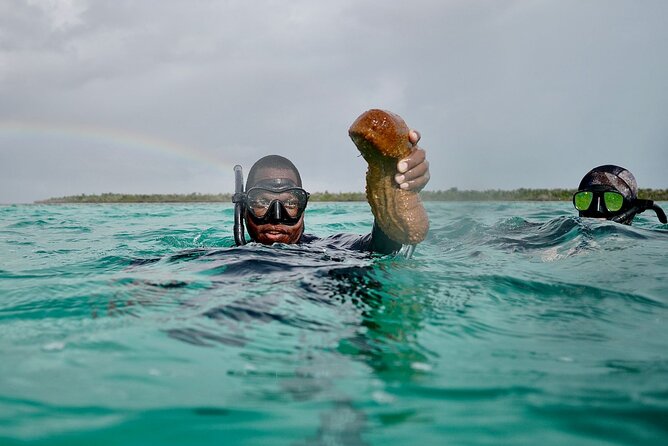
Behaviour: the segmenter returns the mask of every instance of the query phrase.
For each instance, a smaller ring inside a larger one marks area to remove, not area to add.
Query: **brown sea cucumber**
[[[377,223],[382,231],[391,239],[404,244],[417,244],[425,239],[429,228],[428,216],[417,192],[400,189],[393,178],[397,173],[397,162],[411,153],[414,147],[409,140],[409,128],[401,117],[391,112],[377,109],[373,109],[365,112],[356,119],[349,129],[349,135],[368,164],[366,179],[366,195]]]

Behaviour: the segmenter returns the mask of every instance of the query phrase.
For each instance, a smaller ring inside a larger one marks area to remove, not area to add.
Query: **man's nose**
[[[601,196],[597,196],[596,198],[595,196],[596,204],[596,209],[595,207],[596,212],[602,213],[605,211],[604,206],[603,200]]]

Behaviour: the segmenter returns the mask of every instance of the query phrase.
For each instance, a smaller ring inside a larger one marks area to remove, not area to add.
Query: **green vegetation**
[[[198,193],[184,194],[127,194],[105,193],[98,195],[90,195],[84,194],[54,198],[38,201],[35,203],[44,204],[83,203],[178,203],[201,202],[231,202],[231,194],[202,194]]]
[[[424,201],[571,201],[573,194],[577,191],[574,189],[529,189],[523,188],[512,190],[487,190],[483,191],[469,190],[459,190],[455,187],[444,191],[422,191],[421,196]],[[650,199],[657,201],[668,201],[668,189],[649,189],[639,189],[639,198]]]
[[[319,192],[311,193],[309,201],[316,202],[366,202],[366,196],[364,192],[331,193],[326,191],[324,192]]]
[[[423,201],[570,201],[575,190],[565,189],[528,189],[524,188],[513,190],[486,190],[482,191],[472,190],[459,190],[455,187],[444,191],[425,191],[421,194]]]
[[[575,190],[569,189],[527,189],[523,188],[514,190],[487,190],[483,191],[469,190],[459,190],[455,187],[444,191],[422,191],[421,196],[424,201],[570,201]],[[89,195],[85,194],[48,199],[35,202],[42,204],[78,203],[227,203],[231,202],[231,194],[202,194],[198,193],[184,194],[127,194],[106,193],[99,195]],[[359,192],[331,193],[327,191],[311,193],[310,202],[343,202],[366,201],[365,193]],[[658,201],[668,201],[668,189],[640,189],[638,197]]]

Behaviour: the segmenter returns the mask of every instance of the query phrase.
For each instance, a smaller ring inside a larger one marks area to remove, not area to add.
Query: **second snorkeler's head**
[[[612,165],[602,165],[591,170],[582,178],[577,191],[573,197],[573,203],[581,217],[602,218],[625,224],[631,224],[636,214],[640,213],[648,209],[654,209],[660,221],[665,222],[665,215],[659,206],[648,200],[638,200],[638,188],[636,180],[632,173],[623,167]]]

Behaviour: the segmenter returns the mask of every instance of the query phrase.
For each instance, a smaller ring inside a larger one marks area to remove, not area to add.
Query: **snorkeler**
[[[402,244],[389,238],[374,221],[372,232],[366,235],[340,234],[334,235],[322,240],[314,235],[304,233],[304,212],[308,203],[309,193],[303,189],[300,173],[294,164],[286,158],[276,155],[268,155],[259,160],[250,168],[244,193],[240,166],[235,167],[237,185],[233,200],[236,204],[235,213],[235,241],[237,245],[246,244],[243,226],[245,221],[250,239],[255,242],[268,245],[275,243],[296,244],[307,244],[321,240],[328,246],[387,254],[395,253],[401,249]],[[396,163],[395,187],[404,190],[418,192],[423,189],[429,180],[429,167],[424,150],[417,146],[420,136],[418,132],[410,130],[407,137],[412,147],[411,153]]]
[[[662,209],[651,200],[637,199],[638,187],[633,174],[626,169],[615,165],[602,165],[591,170],[584,176],[579,185],[578,190],[573,196],[573,205],[579,212],[579,217],[602,218],[624,224],[630,225],[636,215],[650,209],[654,210],[661,223],[667,223],[666,215]]]

